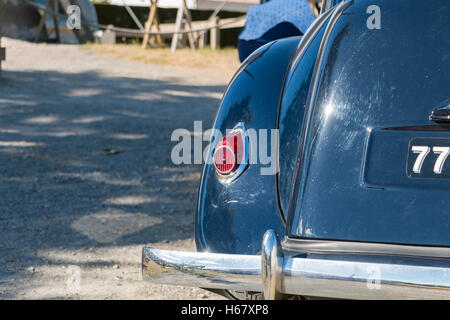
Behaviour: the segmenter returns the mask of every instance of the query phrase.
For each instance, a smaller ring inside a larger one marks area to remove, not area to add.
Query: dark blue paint
[[[419,182],[408,177],[406,170],[409,141],[416,137],[448,137],[448,130],[429,121],[431,110],[450,97],[450,48],[448,35],[450,30],[450,3],[445,0],[438,0],[431,3],[417,0],[405,1],[377,1],[382,10],[382,24],[380,30],[369,30],[366,26],[366,8],[374,2],[368,1],[355,1],[337,21],[324,48],[324,56],[318,72],[317,95],[311,96],[308,110],[307,135],[303,143],[299,173],[296,179],[297,193],[291,203],[288,233],[292,236],[308,238],[446,246],[450,245],[450,198],[448,192],[449,180],[430,179]],[[382,128],[396,128],[391,133],[380,136]]]
[[[269,129],[277,127],[277,108],[281,99],[279,112],[280,144],[279,204],[275,176],[260,176],[260,165],[250,165],[240,178],[227,187],[219,183],[211,166],[206,165],[202,175],[196,219],[196,242],[199,251],[254,254],[260,251],[261,238],[267,229],[275,229],[281,239],[284,235],[303,238],[444,246],[450,246],[450,180],[412,177],[407,172],[409,145],[415,139],[450,139],[450,126],[429,121],[430,112],[450,99],[450,48],[448,36],[450,29],[450,4],[445,0],[435,0],[433,4],[420,0],[402,1],[380,0],[376,3],[382,8],[381,30],[368,30],[366,8],[374,3],[369,0],[360,0],[353,3],[332,27],[329,38],[324,40],[322,28],[306,52],[295,51],[298,40],[292,39],[276,42],[257,50],[242,66],[228,88],[217,116],[215,127],[223,131],[242,121],[248,128]],[[316,60],[319,44],[323,50],[322,60]],[[280,205],[289,221],[284,225]],[[329,1],[329,7],[338,1]],[[429,171],[429,163],[424,168]]]
[[[307,99],[316,58],[327,22],[326,21],[323,25],[309,42],[304,49],[299,51],[294,57],[292,65],[286,79],[282,101],[280,108],[279,119],[280,140],[279,153],[280,171],[278,177],[278,189],[281,207],[283,212],[287,212],[289,200],[291,196],[293,179],[296,169],[298,150],[302,128],[302,126]]]
[[[199,251],[254,254],[260,252],[262,237],[267,229],[274,229],[280,238],[284,238],[284,221],[279,212],[276,194],[276,180],[274,175],[261,175],[260,170],[263,165],[250,165],[242,175],[230,185],[226,186],[219,183],[212,165],[205,165],[201,181],[196,218],[196,244]],[[299,38],[290,38],[271,43],[259,49],[251,56],[247,60],[234,77],[227,90],[218,112],[214,127],[224,133],[227,129],[231,129],[239,122],[244,122],[247,129],[276,129],[278,109],[283,82],[291,57],[299,42]],[[269,144],[269,150],[273,148]]]

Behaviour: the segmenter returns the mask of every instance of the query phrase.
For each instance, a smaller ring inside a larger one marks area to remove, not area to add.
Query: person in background
[[[300,36],[304,34],[315,18],[307,0],[261,0],[261,4],[250,7],[247,13],[245,26],[239,37],[238,46],[239,58],[242,63],[253,51],[265,44],[278,39],[294,36]]]

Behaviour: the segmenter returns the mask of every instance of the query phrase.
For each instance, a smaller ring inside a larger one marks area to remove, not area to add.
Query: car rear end
[[[371,1],[343,1],[333,11],[319,41],[300,124],[295,121],[280,122],[280,171],[276,178],[280,214],[286,219],[285,236],[268,229],[263,238],[259,254],[199,253],[178,253],[145,248],[143,255],[143,276],[157,282],[236,290],[261,291],[267,299],[283,298],[292,295],[336,298],[395,299],[450,299],[450,74],[450,19],[450,4],[446,0],[427,1],[377,1],[380,24],[372,22],[377,12]],[[289,101],[288,97],[304,91],[300,82],[286,81],[281,106],[281,113],[302,99]],[[291,152],[283,152],[283,139],[294,139],[299,146],[288,148]],[[283,136],[283,131],[297,133]]]

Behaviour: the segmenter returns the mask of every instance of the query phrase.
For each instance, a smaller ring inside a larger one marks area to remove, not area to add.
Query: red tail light
[[[236,178],[245,168],[248,162],[248,140],[245,128],[241,123],[234,128],[232,132],[222,139],[215,148],[213,160],[217,175],[221,178],[225,178],[226,182],[230,182]],[[228,179],[232,177],[234,179]]]
[[[232,147],[230,147],[225,144],[223,144],[216,149],[214,156],[214,164],[219,174],[225,175],[231,173],[236,167],[236,159],[235,152]]]

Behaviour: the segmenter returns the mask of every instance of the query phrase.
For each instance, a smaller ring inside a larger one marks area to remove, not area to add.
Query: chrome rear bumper
[[[142,278],[158,283],[233,290],[263,292],[266,299],[282,298],[283,294],[350,299],[450,299],[450,262],[442,261],[438,264],[414,265],[349,261],[325,258],[319,259],[292,257],[284,257],[280,244],[274,232],[269,230],[264,236],[261,256],[257,255],[238,255],[172,251],[143,248]]]

